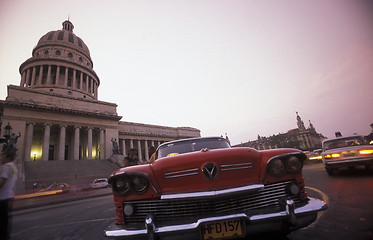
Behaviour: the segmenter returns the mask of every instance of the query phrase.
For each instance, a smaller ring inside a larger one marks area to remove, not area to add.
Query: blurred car
[[[352,167],[360,165],[364,165],[368,168],[373,165],[373,145],[369,145],[364,136],[355,135],[355,136],[344,137],[340,137],[333,139],[328,140],[324,140],[322,144],[323,148],[322,159],[325,165],[325,169],[330,176],[334,175],[336,169],[344,167]]]
[[[98,178],[94,180],[90,186],[92,187],[90,188],[96,188],[94,189],[101,188],[105,188],[111,185],[108,184],[108,179],[106,178]]]
[[[307,153],[309,154],[306,154],[309,160],[322,160],[322,149],[315,149],[317,150],[312,150],[314,151]]]
[[[277,149],[260,151],[250,148],[231,148],[226,139],[218,137],[196,138],[167,142],[159,146],[155,154],[155,160],[148,164],[128,167],[117,170],[109,177],[109,182],[112,186],[114,201],[116,208],[116,221],[105,231],[106,237],[125,239],[213,239],[240,238],[259,233],[278,232],[285,235],[290,232],[307,226],[316,220],[318,212],[327,209],[326,203],[320,200],[308,197],[305,188],[302,175],[303,162],[306,158],[305,154],[295,149]]]
[[[62,190],[64,192],[68,192],[70,187],[67,183],[54,183],[49,186],[40,190],[39,192],[56,191]]]

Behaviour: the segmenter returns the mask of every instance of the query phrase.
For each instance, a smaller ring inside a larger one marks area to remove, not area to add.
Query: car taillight
[[[324,155],[325,160],[326,159],[339,158],[341,155],[338,153],[334,153],[332,154],[328,154]]]
[[[373,154],[373,149],[364,149],[366,150],[361,150],[360,149],[359,154],[364,155],[368,155]]]

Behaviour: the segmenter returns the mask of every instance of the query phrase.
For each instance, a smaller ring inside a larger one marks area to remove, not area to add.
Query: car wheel
[[[327,167],[325,168],[329,176],[334,176],[335,172],[336,171],[332,168],[329,168]]]

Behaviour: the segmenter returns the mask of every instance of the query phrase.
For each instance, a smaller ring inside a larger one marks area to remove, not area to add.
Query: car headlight
[[[290,173],[296,173],[300,171],[302,167],[302,163],[300,159],[294,156],[290,156],[286,161],[287,172],[288,171]]]
[[[132,190],[137,193],[141,193],[145,191],[147,188],[149,184],[149,182],[147,178],[143,176],[133,176],[130,181],[130,185]]]
[[[268,170],[271,175],[276,176],[281,176],[285,174],[286,172],[286,167],[284,163],[281,159],[277,158],[270,161],[268,165]]]
[[[123,195],[127,193],[129,191],[130,187],[130,185],[127,179],[128,178],[119,178],[115,180],[113,186],[114,191],[118,193],[119,195]]]

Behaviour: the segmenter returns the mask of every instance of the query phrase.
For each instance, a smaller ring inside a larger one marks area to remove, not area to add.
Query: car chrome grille
[[[125,204],[130,204],[134,207],[135,211],[132,216],[125,216],[126,223],[143,223],[145,218],[148,214],[152,214],[159,221],[165,220],[169,221],[186,218],[187,217],[210,216],[215,214],[232,212],[237,211],[241,211],[254,210],[267,207],[279,207],[279,198],[287,197],[295,201],[296,203],[300,201],[298,196],[294,196],[290,197],[287,192],[287,186],[293,181],[288,181],[279,183],[263,185],[265,187],[254,193],[250,192],[204,198],[193,198],[183,199],[161,200],[139,201],[122,202]]]

